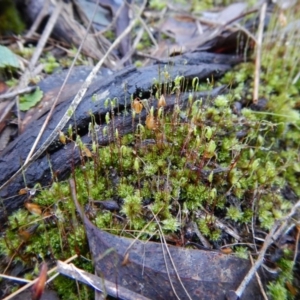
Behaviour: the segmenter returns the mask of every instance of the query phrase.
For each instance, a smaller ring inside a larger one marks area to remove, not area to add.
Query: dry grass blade
[[[42,21],[47,14],[47,12],[49,8],[50,0],[46,0],[45,2],[44,0],[43,6],[37,17],[32,25],[30,29],[25,36],[27,38],[28,38],[32,37],[35,32],[36,32]]]
[[[25,279],[12,276],[9,276],[4,274],[0,274],[0,278],[2,278],[16,281],[21,282],[29,283],[32,281],[30,280]]]
[[[168,246],[161,227],[159,221],[153,211],[149,208],[151,211],[155,220],[156,221],[159,228],[161,243],[161,245],[164,257],[165,264],[169,280],[171,286],[175,295],[176,295],[177,299],[181,300],[180,299],[177,294],[172,282],[168,268],[168,264],[166,260],[165,251],[165,249],[167,253],[175,272],[177,278],[186,294],[187,298],[191,300],[192,299],[185,287],[177,271],[176,265],[175,264],[173,260],[170,252],[168,248]]]
[[[262,44],[263,36],[263,31],[265,18],[267,6],[267,3],[263,3],[260,14],[260,20],[258,32],[258,36],[256,46],[256,52],[255,67],[254,82],[253,99],[253,103],[257,105],[258,100],[259,86],[260,77],[261,57]]]

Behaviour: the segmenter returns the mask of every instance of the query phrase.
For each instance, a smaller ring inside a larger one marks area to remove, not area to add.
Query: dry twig
[[[253,99],[253,103],[257,105],[258,100],[259,88],[260,75],[261,59],[261,54],[262,44],[263,34],[264,24],[267,6],[267,3],[263,3],[260,14],[260,21],[259,25],[257,41],[256,46],[256,54],[255,65],[254,80]]]
[[[258,258],[255,263],[251,268],[241,283],[236,291],[230,291],[230,297],[228,298],[232,299],[233,293],[236,298],[236,299],[240,298],[242,295],[246,287],[258,269],[262,264],[263,263],[265,254],[269,246],[280,237],[285,230],[290,220],[296,212],[297,210],[300,206],[300,199],[293,207],[288,215],[281,219],[276,221],[270,231],[266,238],[264,243],[260,251]],[[278,225],[282,222],[280,226]]]
[[[30,93],[36,89],[36,86],[29,86],[22,89],[20,89],[0,95],[0,103],[5,101],[10,98],[13,98],[22,94]]]

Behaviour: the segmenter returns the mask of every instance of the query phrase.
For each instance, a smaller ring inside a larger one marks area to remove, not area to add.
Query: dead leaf
[[[236,288],[244,277],[251,266],[249,261],[218,252],[188,249],[152,242],[135,241],[131,239],[115,236],[99,229],[94,225],[85,216],[83,217],[91,252],[95,265],[95,271],[106,279],[116,283],[116,288],[121,285],[137,293],[152,299],[176,299],[173,286],[179,299],[187,299],[187,292],[192,299],[225,299],[225,292]],[[260,296],[260,290],[255,278],[254,278],[247,287],[241,299],[258,299]],[[171,255],[174,264],[173,266],[166,252],[166,246]],[[130,256],[130,263],[123,265],[126,255]],[[115,250],[104,256],[103,255],[110,247]],[[185,290],[181,284],[179,278],[184,286]],[[76,208],[81,211],[79,207]]]

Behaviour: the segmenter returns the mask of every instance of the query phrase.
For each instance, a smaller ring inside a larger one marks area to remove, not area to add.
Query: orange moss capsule
[[[145,125],[146,123],[146,127],[151,130],[155,130],[156,128],[156,122],[154,116],[150,114],[151,115],[147,115]]]
[[[124,266],[125,266],[130,262],[129,259],[129,255],[128,251],[125,255],[121,265]]]
[[[231,248],[227,247],[226,248],[222,248],[221,251],[223,254],[231,254],[233,252]]]
[[[161,95],[159,100],[158,103],[158,107],[160,108],[161,107],[165,107],[166,105],[166,101],[164,95]]]
[[[83,150],[83,154],[87,157],[90,157],[88,158],[92,157],[92,154],[88,147],[84,146],[82,150]]]
[[[138,114],[141,113],[142,109],[143,109],[143,105],[140,100],[139,98],[135,98],[132,103],[132,108],[135,112],[136,113]]]
[[[61,143],[65,145],[66,143],[66,137],[62,131],[60,131],[59,134],[59,139]]]
[[[19,195],[26,195],[28,191],[28,188],[23,188],[19,190]]]
[[[32,235],[29,231],[25,230],[19,230],[18,233],[19,237],[25,242],[29,240],[30,239]]]
[[[42,214],[42,210],[39,205],[32,203],[27,202],[26,204],[25,202],[25,206],[27,210],[31,213],[36,215],[40,215]]]

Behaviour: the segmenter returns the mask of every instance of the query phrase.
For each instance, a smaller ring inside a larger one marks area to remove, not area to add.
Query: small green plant
[[[49,74],[53,73],[55,69],[59,67],[60,65],[57,61],[55,57],[51,55],[48,55],[45,59],[41,59],[41,61],[44,65],[44,71]]]
[[[30,94],[26,94],[22,96],[20,96],[20,102],[19,104],[20,110],[25,111],[29,110],[30,108],[34,106],[41,100],[43,96],[43,93],[38,87],[35,91]]]

